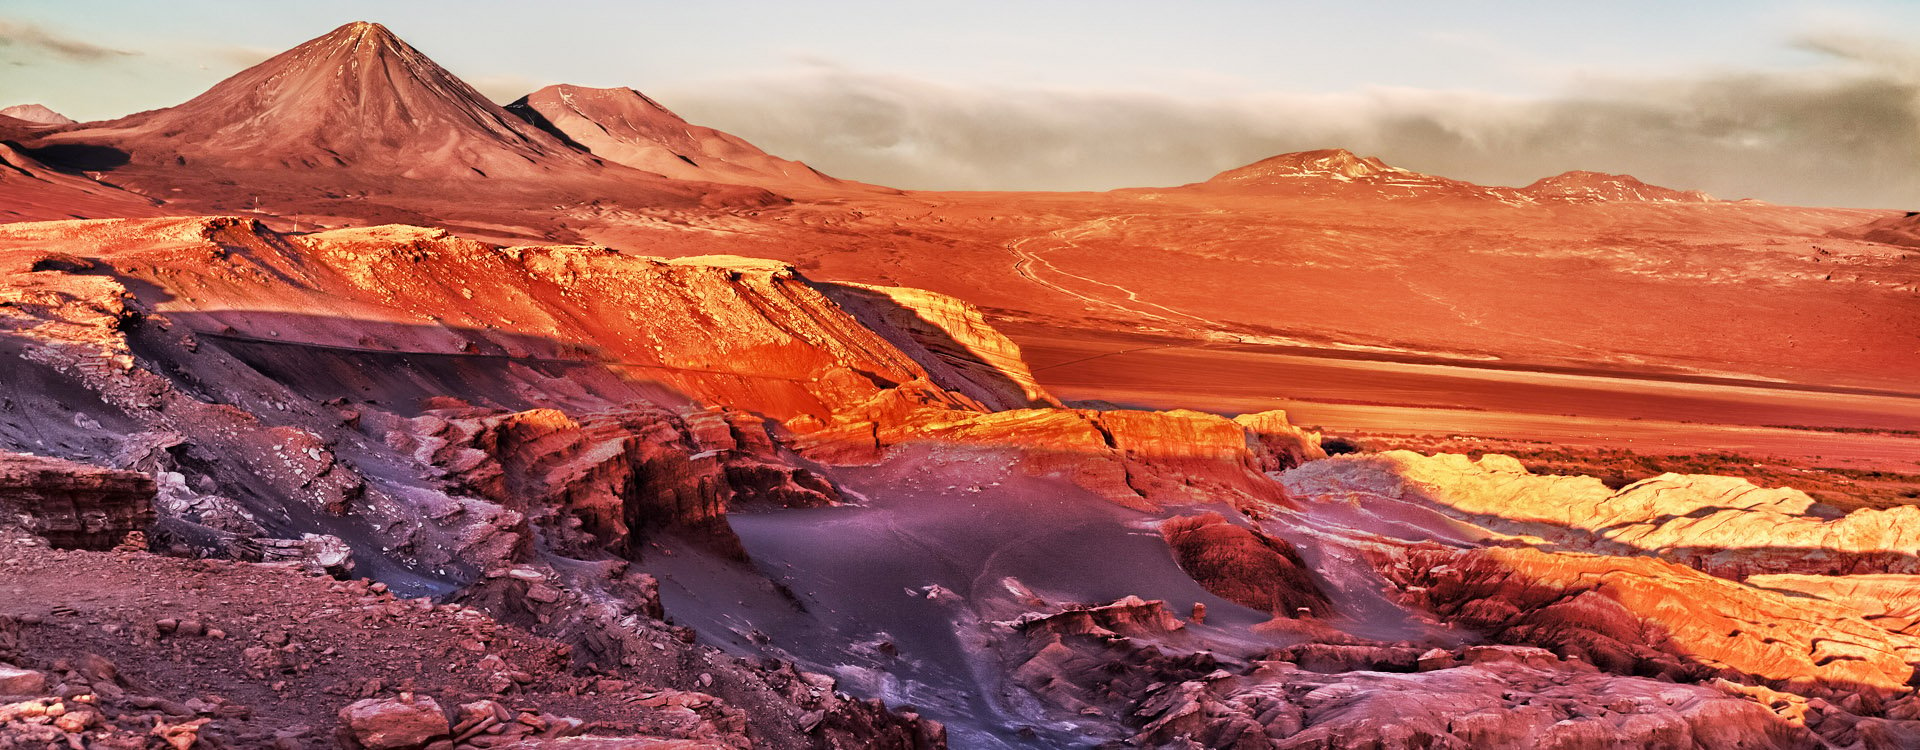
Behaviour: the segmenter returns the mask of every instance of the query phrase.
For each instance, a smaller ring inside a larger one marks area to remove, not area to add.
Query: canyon
[[[71,122],[40,106],[0,110],[0,697],[0,746],[364,748],[1151,748],[1592,747],[1894,748],[1920,746],[1920,392],[1920,268],[1910,213],[1729,201],[1593,171],[1503,188],[1414,172],[1338,148],[1278,155],[1195,184],[1086,193],[909,192],[835,177],[683,119],[633,88],[544,87],[502,107],[380,25],[360,21],[270,58],[181,105],[103,122]]]

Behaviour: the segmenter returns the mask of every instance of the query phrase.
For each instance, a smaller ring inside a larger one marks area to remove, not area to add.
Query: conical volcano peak
[[[364,21],[356,21],[344,25],[331,32],[326,36],[344,36],[358,39],[365,38],[388,39],[398,39],[385,26],[376,22]]]
[[[510,114],[379,23],[360,21],[342,26],[239,73],[180,106],[139,114],[109,125],[116,138],[143,160],[251,169],[304,168],[348,168],[365,173],[420,178],[523,176],[560,169],[597,169],[594,159]]]

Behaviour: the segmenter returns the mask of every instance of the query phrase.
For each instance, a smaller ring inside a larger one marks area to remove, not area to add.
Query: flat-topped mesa
[[[508,110],[545,131],[576,144],[611,162],[679,179],[786,188],[794,187],[837,188],[855,185],[829,177],[800,162],[774,157],[735,135],[691,123],[632,88],[593,88],[563,84],[544,87],[506,106]]]
[[[1210,183],[1234,183],[1257,182],[1279,179],[1320,178],[1347,181],[1383,174],[1415,174],[1408,170],[1390,166],[1376,157],[1361,157],[1346,149],[1334,148],[1281,154],[1241,167],[1222,172],[1211,179]]]
[[[12,453],[0,453],[0,528],[14,528],[42,538],[55,547],[103,550],[117,545],[133,532],[144,531],[154,518],[153,503],[157,487],[152,479],[140,473],[102,468],[59,459]]]
[[[358,22],[343,26],[230,77],[186,103],[48,136],[47,144],[106,142],[130,152],[134,160],[152,164],[193,165],[206,164],[230,169],[349,168],[365,173],[427,179],[521,176],[596,166],[593,158],[504,110],[378,23]]]
[[[1702,191],[1685,191],[1648,184],[1630,175],[1575,170],[1538,180],[1521,190],[1544,202],[1600,203],[1605,202],[1657,203],[1701,203],[1716,202],[1714,197]]]

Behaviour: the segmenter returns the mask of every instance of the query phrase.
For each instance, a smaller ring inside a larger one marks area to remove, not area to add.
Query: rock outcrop
[[[1171,518],[1161,523],[1160,530],[1183,570],[1214,594],[1248,607],[1287,618],[1302,614],[1327,615],[1332,606],[1291,544],[1248,527],[1231,523],[1216,513]]]
[[[1469,550],[1414,548],[1387,554],[1378,565],[1407,603],[1430,611],[1455,626],[1470,628],[1500,642],[1543,647],[1612,673],[1653,676],[1682,681],[1702,681],[1718,677],[1838,701],[1863,696],[1875,701],[1909,693],[1920,656],[1920,639],[1869,624],[1855,609],[1835,603],[1756,588],[1705,574],[1682,565],[1641,557],[1616,557],[1497,547]]]
[[[838,283],[822,285],[826,295],[903,351],[915,353],[915,359],[926,366],[935,382],[949,390],[966,394],[992,410],[1062,406],[1034,378],[1014,341],[990,326],[981,310],[957,298],[920,289]]]
[[[1817,748],[1822,742],[1811,730],[1784,721],[1748,698],[1709,687],[1499,661],[1407,675],[1368,671],[1335,674],[1311,673],[1284,662],[1263,663],[1245,674],[1218,673],[1154,690],[1132,714],[1142,722],[1133,742],[1152,747],[1185,740],[1207,748],[1324,748],[1417,747],[1539,748],[1627,747],[1678,750],[1703,747]]]
[[[1120,504],[1141,509],[1226,502],[1246,507],[1288,503],[1286,493],[1260,469],[1283,461],[1264,441],[1233,420],[1211,414],[1182,410],[1165,412],[1026,409],[981,414],[923,409],[904,409],[879,421],[856,421],[795,436],[794,446],[813,459],[842,464],[875,463],[892,447],[916,444],[933,444],[1006,452],[1032,474],[1063,477]]]
[[[1685,191],[1648,184],[1632,176],[1577,170],[1541,179],[1523,188],[1524,192],[1544,202],[1587,203],[1621,202],[1642,203],[1708,203],[1716,201],[1712,196],[1702,191]]]
[[[1738,477],[1662,474],[1613,491],[1594,477],[1533,475],[1511,457],[1491,455],[1474,460],[1453,453],[1429,457],[1401,450],[1375,455],[1335,457],[1286,472],[1281,479],[1295,497],[1356,508],[1387,533],[1438,526],[1396,526],[1387,519],[1420,510],[1437,511],[1485,529],[1477,534],[1450,527],[1445,534],[1466,533],[1484,540],[1507,534],[1538,543],[1613,554],[1649,554],[1682,560],[1699,570],[1736,579],[1759,573],[1920,573],[1920,508],[1863,509],[1844,516],[1823,507],[1799,490],[1760,488]]]
[[[144,532],[154,517],[155,484],[151,478],[134,472],[113,470],[57,459],[13,453],[0,453],[0,526],[9,526],[42,538],[57,548],[105,550],[118,545],[131,533]]]
[[[546,544],[574,556],[598,550],[636,557],[649,531],[671,531],[695,538],[734,558],[744,555],[725,518],[728,510],[743,507],[820,507],[838,502],[839,494],[829,482],[779,456],[762,420],[744,413],[716,409],[675,414],[664,410],[637,410],[583,415],[579,420],[555,409],[508,413],[473,410],[438,410],[416,417],[386,436],[387,444],[446,474],[454,492],[483,498],[525,516],[543,529]]]

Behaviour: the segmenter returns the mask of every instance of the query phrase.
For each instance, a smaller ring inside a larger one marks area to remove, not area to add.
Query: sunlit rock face
[[[1920,569],[1920,508],[1865,509],[1842,515],[1794,489],[1758,487],[1740,478],[1668,474],[1652,477],[1614,491],[1595,478],[1533,475],[1511,458],[1492,454],[1474,461],[1459,455],[1424,456],[1397,450],[1381,455],[1338,457],[1288,472],[1282,480],[1295,494],[1344,503],[1386,517],[1395,508],[1427,508],[1481,528],[1473,534],[1483,541],[1508,536],[1552,546],[1613,554],[1649,554],[1677,560],[1715,575],[1740,578],[1759,573],[1911,573]]]

